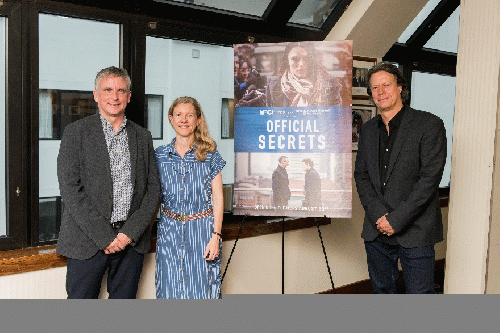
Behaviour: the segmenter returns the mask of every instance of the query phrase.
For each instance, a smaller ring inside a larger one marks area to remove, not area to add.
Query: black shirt
[[[392,151],[395,140],[405,111],[405,106],[389,121],[389,134],[381,117],[379,120],[379,161],[380,179],[382,187],[382,193],[385,194],[385,180],[387,173],[387,169]]]
[[[385,192],[386,185],[385,180],[387,173],[387,169],[393,148],[406,107],[404,106],[389,122],[389,132],[388,134],[385,124],[380,117],[378,125],[379,129],[379,164],[381,188],[383,195]],[[377,239],[378,240],[391,245],[398,245],[398,243],[394,236],[389,236],[382,234],[380,234]]]

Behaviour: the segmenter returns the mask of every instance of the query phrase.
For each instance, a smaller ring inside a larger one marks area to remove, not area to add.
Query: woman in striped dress
[[[162,187],[161,199],[162,211],[158,229],[155,282],[157,298],[197,299],[210,298],[220,298],[221,268],[220,252],[221,248],[221,234],[223,211],[222,181],[221,170],[226,163],[216,149],[216,144],[210,136],[204,115],[198,102],[192,97],[180,97],[173,102],[169,109],[169,120],[177,135],[170,144],[161,146],[156,149],[156,155]]]

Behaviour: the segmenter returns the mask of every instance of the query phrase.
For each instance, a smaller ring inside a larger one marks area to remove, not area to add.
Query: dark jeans
[[[374,293],[379,294],[392,294],[396,293],[396,281],[399,275],[398,262],[398,258],[400,261],[407,294],[411,294],[434,293],[434,277],[435,251],[433,245],[413,248],[404,248],[398,245],[390,245],[376,240],[371,242],[365,242],[365,247],[367,254],[368,269]]]
[[[98,298],[101,288],[101,283],[106,270],[109,268],[107,279],[107,290],[109,294],[109,299],[132,299],[136,298],[138,286],[143,264],[144,255],[137,252],[129,245],[124,250],[108,255],[100,250],[91,258],[84,260],[80,260],[68,258],[66,284],[68,299],[94,299]]]

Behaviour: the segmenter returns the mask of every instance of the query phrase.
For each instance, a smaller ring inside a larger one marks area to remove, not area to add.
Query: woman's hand
[[[207,261],[211,261],[217,259],[219,255],[220,248],[219,244],[220,238],[217,234],[213,234],[209,242],[206,247],[206,251],[205,252],[204,257]]]

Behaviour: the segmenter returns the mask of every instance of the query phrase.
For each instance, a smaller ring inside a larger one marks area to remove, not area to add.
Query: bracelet
[[[222,234],[215,231],[213,231],[213,234],[217,235],[221,238],[222,238]]]

